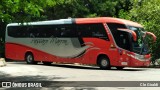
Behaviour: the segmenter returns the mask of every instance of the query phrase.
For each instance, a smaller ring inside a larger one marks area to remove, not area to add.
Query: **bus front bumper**
[[[129,66],[134,67],[146,67],[150,66],[151,61],[149,60],[143,61],[132,59]]]

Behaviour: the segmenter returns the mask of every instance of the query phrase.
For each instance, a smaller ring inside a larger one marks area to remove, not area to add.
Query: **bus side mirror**
[[[132,35],[134,41],[137,41],[137,34],[133,31],[130,30],[130,32]]]
[[[155,42],[157,37],[152,33],[150,32],[146,32],[146,35],[151,35],[153,39],[153,42]]]
[[[128,29],[118,28],[118,30],[127,32],[131,34],[133,38],[134,41],[137,41],[137,34],[133,31]]]

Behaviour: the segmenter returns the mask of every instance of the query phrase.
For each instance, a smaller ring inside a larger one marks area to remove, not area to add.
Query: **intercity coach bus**
[[[145,37],[149,35],[153,37],[153,41],[155,41],[156,37],[153,33],[145,31],[143,27],[138,23],[127,20],[117,18],[105,17],[99,17],[95,18],[78,18],[72,19],[74,18],[55,20],[43,21],[23,23],[24,24],[18,23],[14,23],[8,24],[6,29],[5,52],[6,58],[14,60],[25,60],[29,64],[35,64],[38,62],[42,62],[45,64],[51,64],[52,62],[67,63],[74,63],[89,64],[98,65],[102,69],[110,69],[110,67],[115,67],[118,69],[122,69],[125,67],[130,67],[147,66],[150,64],[150,60],[151,56],[149,50],[147,38]]]

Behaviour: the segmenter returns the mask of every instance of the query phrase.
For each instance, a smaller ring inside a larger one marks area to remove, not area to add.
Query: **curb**
[[[4,58],[0,58],[0,67],[6,66],[6,62]]]

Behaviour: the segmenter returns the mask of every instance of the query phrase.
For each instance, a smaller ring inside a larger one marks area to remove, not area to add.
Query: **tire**
[[[106,56],[102,56],[98,58],[98,66],[101,67],[99,68],[104,70],[105,69],[110,69],[111,67],[110,68],[110,63],[109,58],[106,57]]]
[[[34,57],[32,53],[28,53],[27,55],[26,53],[25,59],[28,65],[29,64],[38,64],[36,63],[38,62],[34,61]]]
[[[53,63],[51,62],[43,62],[44,65],[51,65]]]
[[[119,70],[122,70],[124,67],[119,66],[115,67]]]

